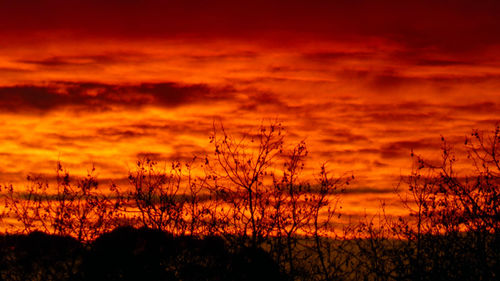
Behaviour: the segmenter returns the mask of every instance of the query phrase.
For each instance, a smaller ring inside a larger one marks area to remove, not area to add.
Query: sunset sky
[[[184,160],[210,151],[209,136],[214,122],[222,122],[228,130],[236,134],[250,131],[258,125],[278,119],[286,126],[289,145],[305,139],[310,154],[306,169],[312,173],[324,162],[338,174],[351,173],[356,177],[345,205],[374,213],[380,198],[393,198],[392,189],[411,166],[410,151],[432,158],[439,151],[441,134],[459,149],[470,129],[492,129],[500,120],[500,1],[494,1],[203,1],[136,1],[132,0],[92,1],[1,1],[0,7],[0,183],[22,183],[28,173],[53,174],[56,161],[61,160],[70,171],[82,175],[94,162],[101,180],[123,180],[138,157],[148,154],[162,160]]]

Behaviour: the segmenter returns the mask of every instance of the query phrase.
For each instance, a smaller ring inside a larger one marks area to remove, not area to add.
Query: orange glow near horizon
[[[309,152],[305,174],[312,179],[322,162],[337,174],[353,174],[356,178],[343,201],[345,213],[355,216],[377,213],[381,201],[387,200],[391,214],[400,214],[392,189],[411,168],[410,151],[429,157],[438,157],[441,135],[458,148],[471,129],[489,130],[500,121],[500,41],[492,39],[479,47],[473,44],[458,46],[460,21],[455,13],[443,15],[443,25],[434,26],[432,20],[440,17],[432,13],[428,22],[420,22],[420,26],[402,25],[408,32],[394,35],[394,30],[383,31],[401,18],[393,14],[386,22],[371,15],[373,30],[340,16],[337,23],[318,9],[305,9],[303,19],[311,21],[298,26],[293,20],[301,11],[295,4],[285,10],[282,20],[272,18],[280,9],[261,15],[262,24],[246,25],[238,21],[238,13],[232,17],[209,6],[208,11],[195,7],[193,14],[199,17],[189,28],[169,29],[163,18],[153,13],[143,32],[137,23],[148,18],[130,4],[121,11],[132,18],[130,33],[118,22],[124,18],[117,15],[108,22],[103,15],[112,8],[103,6],[102,15],[96,12],[96,24],[87,19],[81,24],[67,15],[54,16],[54,20],[39,28],[28,19],[17,28],[14,19],[6,20],[5,26],[11,28],[0,33],[3,39],[0,49],[0,182],[22,185],[28,173],[53,175],[56,161],[60,161],[74,174],[83,176],[93,163],[102,181],[126,182],[127,174],[138,157],[149,154],[163,161],[186,160],[212,151],[208,138],[214,122],[221,122],[231,134],[245,133],[270,120],[279,120],[286,127],[288,148],[305,139]],[[227,26],[211,22],[207,27],[202,26],[210,13],[225,19]],[[482,40],[482,33],[472,36],[476,29],[465,29],[466,41]],[[347,4],[341,8],[352,14],[357,10]],[[361,16],[370,14],[368,6],[360,10]],[[68,12],[64,4],[59,3],[62,14]],[[485,14],[482,10],[473,15],[479,19]],[[450,42],[442,42],[442,31]],[[187,21],[178,16],[179,26]],[[248,12],[256,13],[258,4]],[[164,24],[166,31],[154,26]],[[239,8],[231,7],[231,11],[241,12]]]

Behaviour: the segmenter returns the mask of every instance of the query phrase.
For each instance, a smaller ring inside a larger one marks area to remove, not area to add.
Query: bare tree
[[[101,234],[114,228],[119,220],[119,206],[110,195],[99,189],[99,184],[94,173],[94,167],[88,172],[87,176],[78,180],[75,185],[72,180],[68,171],[64,169],[62,165],[57,163],[55,186],[42,176],[28,176],[28,185],[25,191],[18,191],[11,185],[7,187],[6,205],[11,215],[18,220],[22,228],[21,233],[29,233],[37,230],[52,234],[73,236],[80,241],[91,241]],[[112,185],[109,192],[117,192]]]
[[[475,130],[465,140],[466,161],[457,164],[458,159],[452,147],[442,138],[441,164],[434,164],[418,156],[412,173],[406,181],[411,196],[403,200],[410,212],[411,220],[401,220],[395,232],[414,244],[415,253],[409,256],[414,279],[421,280],[437,277],[450,279],[493,280],[499,276],[498,268],[500,237],[500,179],[499,158],[500,136],[499,125],[489,134]],[[464,166],[468,162],[469,166]]]
[[[235,234],[240,237],[248,237],[251,245],[257,247],[272,232],[272,225],[270,221],[271,204],[269,200],[270,186],[265,183],[266,178],[272,179],[272,174],[270,169],[276,160],[282,152],[283,141],[282,128],[280,124],[272,124],[267,128],[262,126],[256,136],[244,136],[240,139],[235,138],[227,133],[222,125],[217,129],[214,123],[214,131],[210,139],[214,146],[214,163],[212,163],[212,178],[216,180],[213,190],[222,196],[225,202],[231,206],[231,214],[227,214],[233,223]]]
[[[138,209],[139,217],[142,226],[178,234],[184,234],[186,225],[183,216],[184,205],[186,200],[181,196],[182,174],[182,166],[180,162],[173,162],[169,170],[165,167],[159,166],[157,161],[146,158],[137,161],[136,170],[129,173],[129,180],[134,189],[130,193],[130,199],[133,203],[133,206]]]

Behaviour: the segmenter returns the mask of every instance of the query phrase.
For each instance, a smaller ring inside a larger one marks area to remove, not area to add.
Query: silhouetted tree
[[[351,177],[331,177],[323,164],[317,182],[312,183],[300,178],[307,152],[305,143],[301,142],[291,149],[285,147],[284,133],[280,124],[272,124],[267,127],[261,126],[256,134],[243,136],[238,138],[228,134],[222,126],[218,127],[214,125],[214,132],[211,138],[214,148],[214,159],[209,161],[212,174],[211,179],[211,191],[226,204],[226,211],[218,211],[218,216],[229,223],[228,230],[233,231],[230,236],[237,238],[236,243],[253,247],[265,247],[271,253],[282,269],[295,279],[310,279],[313,275],[319,278],[329,279],[337,274],[331,272],[333,268],[338,269],[340,253],[334,253],[331,246],[327,251],[325,246],[332,245],[326,241],[333,231],[332,222],[338,215],[337,211],[339,195]]]
[[[59,162],[57,165],[55,186],[46,179],[40,176],[28,176],[28,185],[25,191],[18,191],[11,185],[6,187],[7,192],[5,203],[9,213],[17,219],[21,226],[21,233],[29,233],[37,230],[58,235],[68,235],[74,237],[80,241],[91,241],[101,234],[115,227],[120,220],[118,201],[114,200],[111,195],[98,188],[99,184],[94,174],[94,167],[89,171],[86,177],[79,179],[74,184],[69,174]],[[117,189],[112,185],[109,192],[113,192],[115,196],[119,197]]]
[[[211,167],[213,183],[212,190],[230,206],[230,213],[221,214],[232,222],[232,230],[237,237],[247,238],[253,248],[259,246],[271,232],[273,228],[271,219],[272,205],[269,196],[271,192],[272,186],[264,181],[272,179],[272,174],[270,170],[275,161],[283,151],[283,141],[282,128],[280,124],[272,124],[267,128],[262,126],[257,134],[253,136],[244,136],[240,139],[235,138],[227,133],[222,125],[217,129],[214,123],[214,130],[210,140],[214,147],[214,160]]]
[[[346,266],[350,261],[350,256],[346,254],[344,247],[348,235],[339,234],[334,225],[335,219],[339,219],[342,215],[337,211],[341,208],[340,203],[340,195],[345,191],[346,187],[355,176],[332,176],[327,169],[325,164],[323,164],[317,179],[316,190],[309,192],[306,198],[307,206],[310,212],[307,224],[304,225],[306,235],[312,237],[314,240],[312,244],[307,246],[314,255],[310,259],[316,262],[312,262],[312,272],[315,272],[321,280],[341,279],[345,277]]]
[[[130,172],[129,180],[133,188],[126,201],[130,207],[127,212],[138,212],[137,218],[140,226],[161,230],[180,235],[188,234],[192,235],[211,234],[215,233],[213,209],[215,209],[214,204],[210,199],[210,194],[207,183],[208,175],[193,175],[193,168],[202,169],[203,165],[199,165],[199,159],[195,157],[188,164],[177,161],[172,162],[168,170],[157,161],[147,158],[139,160],[135,170]]]
[[[285,143],[285,134],[280,124],[275,123],[268,126],[261,126],[257,132],[236,137],[227,133],[222,125],[215,127],[210,139],[214,154],[194,158],[186,163],[175,161],[168,165],[147,158],[139,160],[128,176],[132,189],[127,193],[113,183],[108,190],[101,189],[92,167],[86,177],[74,178],[58,163],[54,182],[40,176],[29,176],[26,188],[20,191],[11,185],[2,187],[6,207],[2,216],[17,219],[8,230],[23,234],[3,237],[0,261],[0,278],[9,280],[69,278],[75,280],[135,280],[139,278],[176,280],[341,280],[496,280],[500,274],[500,189],[500,130],[498,126],[489,134],[475,130],[465,140],[466,159],[461,162],[453,148],[443,139],[441,161],[437,163],[415,156],[412,172],[401,182],[407,189],[400,197],[410,216],[394,220],[387,216],[382,206],[381,215],[339,228],[340,195],[351,180],[351,176],[335,176],[322,164],[314,182],[302,175],[308,151],[303,141],[292,147]],[[39,252],[34,243],[45,243],[54,247],[68,247],[67,253],[41,247]],[[55,256],[44,258],[40,251]],[[110,232],[114,227],[128,225]]]
[[[174,233],[183,233],[185,230],[185,223],[183,219],[183,211],[185,200],[181,195],[182,179],[182,167],[181,163],[177,162],[172,163],[169,171],[164,167],[159,167],[157,162],[148,158],[142,159],[137,162],[136,170],[130,173],[129,178],[134,190],[130,193],[130,197],[133,202],[133,206],[137,208],[139,212],[139,219],[142,226]]]
[[[476,130],[465,140],[465,145],[469,169],[463,164],[457,168],[457,157],[450,145],[442,137],[442,160],[440,164],[434,164],[417,156],[414,169],[407,181],[410,196],[403,201],[410,210],[411,220],[402,220],[394,228],[400,237],[408,240],[415,252],[408,254],[409,263],[409,276],[414,280],[446,279],[451,280],[494,280],[499,277],[500,221],[500,170],[499,165],[500,135],[499,126],[489,136]]]

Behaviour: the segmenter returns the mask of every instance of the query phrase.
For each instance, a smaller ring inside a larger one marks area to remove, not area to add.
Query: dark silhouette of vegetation
[[[73,238],[68,236],[59,236],[47,234],[39,231],[34,231],[27,235],[18,234],[14,235],[4,235],[0,236],[0,280],[7,280],[76,280],[79,270],[79,266],[84,249],[83,245]]]
[[[119,225],[123,214],[119,212],[122,201],[113,199],[122,197],[115,185],[111,185],[107,194],[99,185],[98,181],[94,174],[94,167],[89,171],[87,176],[75,181],[71,178],[69,173],[58,162],[57,166],[55,183],[51,184],[48,180],[40,176],[27,176],[28,185],[24,191],[15,190],[12,185],[4,187],[6,194],[5,207],[10,215],[14,216],[18,220],[19,226],[13,227],[22,233],[30,233],[34,231],[40,231],[51,234],[74,237],[80,241],[91,241],[103,233],[110,230]]]
[[[0,275],[3,280],[171,280],[287,280],[280,271],[278,266],[264,250],[257,248],[243,248],[237,251],[230,251],[221,238],[212,236],[201,238],[189,236],[174,236],[156,229],[120,227],[111,232],[103,234],[88,245],[82,244],[72,237],[51,235],[36,231],[26,235],[10,235],[0,236],[1,250]]]
[[[465,140],[466,160],[464,164],[460,162],[450,145],[442,137],[442,154],[440,163],[432,163],[415,155],[415,168],[406,181],[409,191],[410,197],[402,200],[410,211],[411,220],[402,220],[395,226],[396,234],[411,243],[408,247],[414,251],[409,254],[410,265],[408,274],[414,280],[446,279],[451,280],[494,280],[499,277],[500,247],[500,130],[498,125],[490,135],[475,130]]]
[[[304,167],[304,160],[307,156],[307,150],[304,141],[290,148],[285,147],[283,129],[280,124],[274,124],[268,127],[261,127],[257,134],[241,138],[235,138],[227,133],[223,127],[215,128],[210,140],[214,145],[214,160],[207,162],[211,172],[212,185],[210,189],[220,201],[231,207],[227,211],[217,216],[229,222],[229,229],[237,240],[233,245],[247,245],[253,248],[260,247],[266,248],[286,273],[297,278],[312,278],[311,273],[330,280],[332,275],[331,270],[339,260],[331,258],[336,254],[325,238],[334,233],[332,221],[337,216],[337,208],[339,196],[352,177],[331,177],[324,164],[320,168],[316,182],[307,182],[301,179],[301,173]]]
[[[459,159],[450,145],[442,138],[441,161],[430,161],[414,155],[414,166],[410,175],[402,180],[400,188],[404,187],[408,190],[398,190],[402,203],[409,211],[409,218],[401,217],[396,220],[391,220],[383,214],[376,220],[367,220],[358,224],[356,233],[360,234],[353,251],[359,275],[354,279],[383,280],[498,280],[500,273],[500,234],[499,229],[500,221],[499,212],[500,174],[499,163],[500,131],[498,126],[489,134],[475,130],[465,140],[466,159]]]
[[[84,178],[74,178],[58,163],[53,182],[41,176],[29,176],[26,188],[20,191],[10,184],[2,187],[5,206],[2,216],[7,234],[1,237],[0,278],[4,280],[495,280],[499,278],[500,242],[499,166],[500,132],[498,125],[491,134],[475,131],[465,140],[466,158],[462,161],[443,137],[441,161],[430,161],[411,154],[415,164],[410,175],[403,177],[396,192],[410,216],[392,219],[381,206],[380,215],[339,227],[340,197],[353,177],[349,175],[333,176],[325,165],[320,165],[315,180],[304,180],[303,171],[308,152],[304,141],[294,145],[288,144],[281,124],[275,123],[260,128],[257,132],[238,137],[229,134],[222,125],[215,125],[210,140],[214,150],[208,155],[195,157],[187,163],[175,162],[168,165],[149,158],[140,159],[129,174],[129,186],[110,185],[107,189],[100,187],[93,167]]]

